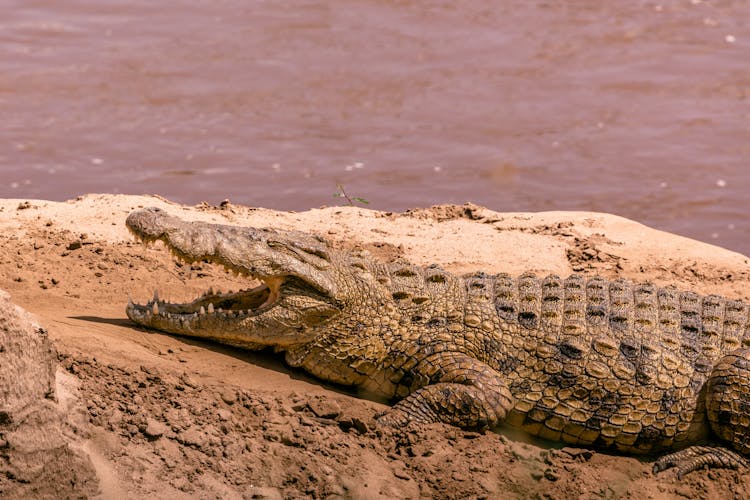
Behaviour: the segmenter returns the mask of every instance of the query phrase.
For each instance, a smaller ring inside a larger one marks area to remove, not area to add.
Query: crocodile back
[[[600,357],[632,364],[636,381],[643,384],[653,383],[661,365],[669,372],[680,368],[706,374],[719,357],[744,345],[750,345],[750,324],[747,304],[713,295],[704,296],[671,288],[659,288],[649,283],[636,284],[623,279],[609,281],[600,277],[585,278],[574,274],[565,280],[552,275],[540,279],[531,274],[525,274],[516,279],[502,273],[494,278],[495,308],[505,326],[517,324],[516,332],[550,348],[537,353],[541,359],[554,358],[561,362],[586,359],[589,351],[597,352]]]
[[[530,273],[516,278],[501,274],[494,277],[494,305],[501,322],[499,334],[515,348],[501,355],[516,357],[515,370],[507,373],[511,390],[518,402],[508,421],[534,434],[578,444],[593,444],[627,451],[646,452],[672,447],[705,431],[702,389],[714,365],[721,356],[750,342],[750,328],[747,305],[741,302],[646,284],[635,284],[621,279],[610,281],[598,277],[586,278],[574,275],[566,279],[550,276],[540,279]],[[497,367],[510,365],[506,360]]]
[[[750,344],[750,324],[747,304],[712,295],[706,296],[651,284],[574,275],[565,279],[555,276],[539,278],[529,273],[516,277],[478,273],[457,278],[436,267],[392,265],[381,270],[382,283],[388,287],[402,316],[398,334],[389,345],[395,360],[416,343],[423,354],[455,350],[487,364],[504,376],[516,402],[505,422],[547,439],[641,453],[673,448],[700,439],[706,431],[704,385],[717,361],[725,354]],[[419,356],[409,355],[410,362],[400,364],[393,381],[406,374],[396,393],[403,395],[434,381],[408,375],[419,362]]]

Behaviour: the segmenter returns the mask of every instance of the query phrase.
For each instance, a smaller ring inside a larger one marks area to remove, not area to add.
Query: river
[[[473,202],[500,211],[589,210],[615,213],[660,228],[750,254],[750,1],[474,1],[353,0],[349,2],[213,0],[0,1],[0,197],[63,200],[88,192],[157,193],[178,202],[217,204],[226,197],[236,203],[291,210],[343,203],[333,195],[341,184],[349,195],[367,200],[370,208],[393,211],[434,204]]]

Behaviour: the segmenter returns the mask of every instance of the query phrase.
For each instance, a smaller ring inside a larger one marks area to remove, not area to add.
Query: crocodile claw
[[[677,478],[681,480],[685,475],[689,473],[704,467],[712,468],[739,469],[748,467],[748,460],[741,455],[724,447],[718,446],[692,446],[664,456],[658,459],[655,463],[652,470],[654,474],[664,471],[671,468],[675,468],[677,472]]]

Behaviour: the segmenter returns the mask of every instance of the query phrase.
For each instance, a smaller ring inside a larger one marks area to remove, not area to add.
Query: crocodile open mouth
[[[146,304],[136,304],[129,300],[126,310],[127,316],[135,323],[146,327],[182,335],[202,337],[251,348],[265,345],[284,346],[305,342],[315,335],[314,328],[341,311],[333,296],[334,285],[321,270],[329,264],[322,256],[321,242],[302,235],[270,229],[242,228],[197,222],[184,222],[156,208],[148,208],[131,213],[126,221],[126,225],[135,238],[147,245],[160,240],[176,260],[189,265],[198,262],[219,266],[251,283],[251,287],[237,291],[210,290],[190,302],[174,303],[160,299],[158,292]]]
[[[126,312],[131,319],[141,324],[152,324],[155,319],[164,318],[173,323],[177,320],[184,325],[186,321],[212,317],[225,318],[239,318],[258,315],[267,311],[279,302],[282,287],[287,280],[286,276],[263,277],[254,275],[243,269],[221,259],[208,256],[198,259],[180,251],[162,237],[154,237],[140,232],[128,226],[135,239],[148,246],[160,240],[176,261],[189,265],[199,261],[223,267],[226,272],[262,282],[259,286],[242,290],[224,292],[210,288],[199,297],[190,302],[182,303],[172,303],[160,299],[158,291],[154,292],[153,298],[145,304],[136,304],[129,299]],[[296,281],[295,277],[290,281]]]
[[[147,303],[142,305],[129,302],[128,307],[128,313],[138,310],[140,316],[149,313],[154,316],[163,315],[169,318],[176,316],[190,316],[195,317],[218,314],[229,317],[240,317],[260,314],[274,306],[279,297],[283,278],[269,278],[266,282],[254,288],[227,292],[215,291],[211,288],[201,296],[188,303],[172,303],[160,300],[158,292],[154,292],[154,297]]]
[[[140,323],[148,324],[161,317],[173,322],[177,321],[185,324],[187,320],[197,320],[211,317],[226,318],[240,318],[259,315],[271,309],[278,303],[283,288],[287,281],[291,284],[299,280],[295,277],[280,276],[268,277],[254,276],[242,270],[208,258],[202,261],[223,266],[226,272],[260,281],[261,285],[251,288],[224,292],[210,288],[199,297],[187,303],[172,303],[161,299],[157,290],[152,299],[145,304],[137,304],[129,300],[126,312],[131,319]],[[165,246],[176,260],[186,264],[191,264],[196,261],[177,251],[165,242]],[[134,233],[139,240],[148,245],[154,242]]]

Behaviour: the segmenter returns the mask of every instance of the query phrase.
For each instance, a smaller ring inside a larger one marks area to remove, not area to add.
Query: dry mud
[[[413,426],[392,433],[375,427],[374,416],[386,403],[367,400],[349,389],[328,385],[285,366],[281,357],[270,352],[251,352],[141,329],[130,323],[123,312],[129,294],[142,302],[158,287],[161,295],[176,300],[191,298],[210,286],[231,290],[247,284],[208,265],[179,266],[161,246],[145,248],[131,239],[124,228],[126,213],[141,206],[158,205],[182,217],[238,224],[294,228],[323,234],[342,247],[365,247],[382,260],[404,259],[420,264],[436,262],[453,271],[522,272],[526,270],[564,275],[576,272],[676,284],[702,293],[718,293],[737,298],[750,299],[748,259],[742,255],[654,230],[611,215],[583,213],[500,214],[475,206],[442,206],[395,215],[342,206],[289,214],[230,205],[185,207],[154,197],[91,195],[66,203],[18,200],[0,200],[0,287],[11,294],[13,301],[35,314],[46,328],[58,355],[57,400],[66,413],[65,436],[72,448],[88,456],[99,482],[82,475],[76,483],[63,473],[70,458],[62,455],[35,477],[0,476],[0,496],[136,498],[676,498],[742,498],[750,488],[745,472],[700,470],[679,481],[671,471],[655,476],[650,472],[653,458],[619,456],[532,440],[504,429],[485,433],[469,432],[443,425]]]

